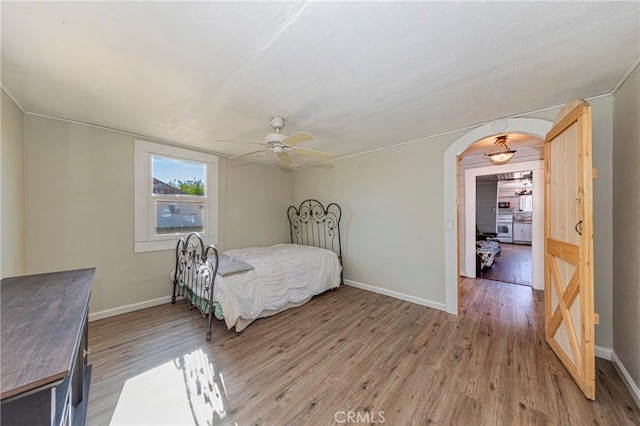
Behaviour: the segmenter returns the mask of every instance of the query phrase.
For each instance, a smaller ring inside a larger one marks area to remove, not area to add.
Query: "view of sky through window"
[[[206,165],[201,163],[172,158],[162,157],[153,155],[151,159],[152,161],[152,169],[153,183],[152,181],[153,194],[162,195],[182,195],[197,196],[201,197],[206,195]]]
[[[173,182],[174,180],[181,181],[187,181],[198,180],[203,183],[206,182],[205,176],[206,170],[206,166],[203,164],[194,163],[182,160],[153,156],[152,161],[152,177],[166,183]]]

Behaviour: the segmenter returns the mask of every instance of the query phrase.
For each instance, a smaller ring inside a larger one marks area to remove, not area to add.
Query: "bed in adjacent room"
[[[493,240],[482,240],[476,242],[476,273],[478,277],[482,274],[483,269],[488,268],[492,266],[494,262],[496,257],[500,256],[501,252],[500,242]]]
[[[341,208],[333,202],[325,207],[316,200],[304,200],[299,207],[291,206],[287,212],[290,224],[291,244],[275,244],[269,247],[254,247],[229,250],[220,255],[214,246],[206,247],[196,233],[179,240],[176,252],[176,266],[172,275],[174,289],[172,303],[178,297],[184,297],[190,305],[197,307],[208,319],[207,340],[211,339],[211,325],[214,316],[225,321],[227,328],[241,331],[256,319],[271,316],[290,308],[302,305],[316,295],[339,286],[342,281],[342,262],[340,232]]]

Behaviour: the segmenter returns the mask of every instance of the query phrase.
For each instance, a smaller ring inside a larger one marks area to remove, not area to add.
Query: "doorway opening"
[[[476,270],[476,277],[508,283],[532,287],[533,199],[534,186],[539,190],[540,182],[533,183],[533,170],[524,170],[515,172],[476,176],[476,201],[475,206],[476,228],[476,250],[483,254],[483,247],[499,250],[496,257],[479,263],[481,267]]]
[[[595,399],[595,364],[594,329],[599,317],[594,312],[593,257],[593,208],[591,147],[592,117],[590,104],[582,100],[574,100],[563,106],[553,124],[538,120],[521,119],[531,130],[529,134],[544,138],[544,215],[544,248],[542,252],[545,265],[543,279],[545,340],[587,398]],[[491,129],[495,133],[511,133],[504,130],[517,130],[515,119],[498,121],[477,128],[460,138],[445,152],[445,209],[445,297],[447,311],[457,314],[460,294],[460,276],[461,268],[456,268],[457,246],[450,234],[458,230],[456,212],[459,206],[458,169],[458,156],[478,139],[478,135]],[[537,267],[535,242],[536,236],[536,206],[540,205],[535,198],[540,191],[534,191],[533,268],[533,288],[539,282],[536,278]],[[509,160],[514,152],[506,148],[495,155],[501,163]],[[465,174],[465,188],[475,187],[475,180],[469,181],[469,170]],[[453,190],[454,200],[446,195],[448,190]],[[465,225],[474,219],[465,214]],[[532,168],[535,181],[542,181],[535,178],[536,169]],[[469,238],[469,232],[465,232],[465,241]],[[469,260],[466,256],[464,265],[468,266]]]
[[[484,138],[472,144],[458,156],[459,164],[457,178],[459,187],[458,208],[458,229],[460,276],[472,278],[478,277],[529,286],[541,290],[544,286],[544,255],[543,232],[544,199],[542,191],[534,191],[534,181],[542,187],[544,168],[544,140],[538,137],[514,132],[508,134],[510,145],[517,150],[517,155],[507,164],[491,165],[484,155],[489,145],[493,143],[494,137]]]
[[[459,155],[476,142],[489,138],[493,139],[498,135],[515,133],[532,136],[542,140],[551,128],[553,124],[546,120],[530,118],[514,118],[510,119],[500,119],[475,128],[461,137],[448,148],[444,155],[444,179],[445,261],[445,299],[446,311],[453,314],[459,314],[459,285],[461,275],[469,273],[475,278],[475,268],[473,263],[469,269],[466,256],[462,257],[467,247],[475,246],[475,233],[461,233],[460,228],[469,226],[464,222],[459,221],[459,212],[463,210],[464,199],[461,180],[459,179],[460,163]],[[528,162],[534,164],[516,163],[511,162],[501,166],[483,167],[483,174],[489,174],[513,172],[525,169],[533,171],[535,181],[543,182],[543,162],[538,160]],[[534,244],[532,248],[532,264],[533,288],[543,288],[544,284],[544,244]],[[543,215],[540,215],[537,226],[533,226],[533,242],[537,238],[543,242]],[[542,196],[542,191],[534,192],[534,207],[537,204],[535,198]],[[536,220],[536,212],[534,211],[534,224]],[[471,185],[474,193],[476,185]],[[474,223],[471,229],[475,229]],[[483,164],[487,164],[486,159]]]

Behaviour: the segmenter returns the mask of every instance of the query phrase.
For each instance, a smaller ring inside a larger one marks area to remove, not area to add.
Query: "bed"
[[[500,256],[501,252],[500,242],[493,240],[481,240],[476,242],[476,275],[480,276],[484,268],[490,267],[494,262],[496,257]]]
[[[342,282],[342,260],[340,232],[341,208],[334,202],[325,207],[317,200],[309,199],[296,206],[289,207],[287,211],[290,227],[291,243],[274,245],[269,247],[253,247],[230,250],[220,254],[214,246],[206,247],[198,234],[193,233],[179,240],[176,247],[175,267],[171,274],[173,285],[172,304],[179,298],[184,298],[190,306],[197,308],[208,321],[206,339],[210,341],[213,317],[224,320],[227,328],[241,331],[257,319],[271,316],[290,308],[299,306],[309,301],[313,296],[338,287]]]

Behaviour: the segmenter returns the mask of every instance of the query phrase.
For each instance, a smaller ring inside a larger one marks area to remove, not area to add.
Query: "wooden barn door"
[[[567,103],[560,112],[553,127],[547,135],[545,141],[545,330],[546,340],[588,399],[595,399],[595,371],[594,330],[596,315],[594,310],[593,259],[593,231],[591,134],[592,130],[591,107],[587,102],[580,100]]]

